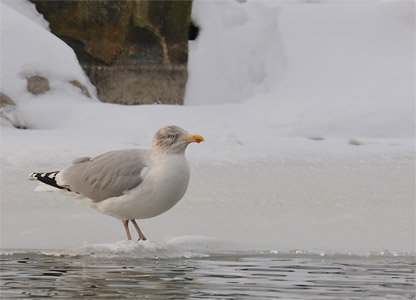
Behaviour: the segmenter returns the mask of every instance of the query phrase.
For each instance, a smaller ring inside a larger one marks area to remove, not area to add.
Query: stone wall
[[[134,0],[116,1],[106,0],[84,1],[79,0],[67,1],[31,0],[49,23],[51,31],[73,48],[83,68],[98,91],[98,96],[101,101],[124,104],[147,104],[151,103],[182,104],[187,76],[188,38],[192,4],[192,0],[174,1],[156,1]]]

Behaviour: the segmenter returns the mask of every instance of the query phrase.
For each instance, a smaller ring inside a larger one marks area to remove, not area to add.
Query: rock
[[[71,83],[73,85],[77,87],[81,90],[82,94],[83,94],[88,97],[91,98],[91,96],[87,88],[83,85],[77,80],[72,80],[68,82]]]
[[[2,93],[0,93],[0,108],[2,108],[8,106],[15,106],[15,104],[13,100],[9,97],[6,95]]]
[[[356,139],[350,139],[348,142],[350,145],[359,146],[363,145],[364,144],[360,141]]]
[[[183,103],[187,73],[188,39],[192,1],[153,1],[137,0],[115,1],[100,0],[94,1],[65,1],[31,0],[49,23],[52,32],[73,48],[81,65],[92,82],[96,86],[98,98],[102,101],[125,104],[149,104],[158,101],[166,104]]]
[[[325,139],[324,137],[320,136],[308,136],[305,138],[307,138],[314,141],[324,141]]]
[[[2,93],[0,93],[0,117],[8,121],[15,127],[21,129],[26,129],[26,127],[22,119],[21,118],[16,105],[12,99],[6,95]]]
[[[36,76],[27,77],[27,90],[31,93],[36,95],[45,93],[46,92],[50,90],[49,84],[49,80],[46,78],[38,75],[34,75]]]

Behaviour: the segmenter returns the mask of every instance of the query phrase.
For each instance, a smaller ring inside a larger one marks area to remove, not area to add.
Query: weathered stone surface
[[[93,72],[100,72],[99,76],[95,77],[98,85],[106,87],[105,93],[106,99],[110,99],[113,101],[104,101],[128,105],[135,104],[151,104],[155,103],[164,104],[174,104],[183,103],[184,92],[186,81],[186,71],[185,67],[178,66],[174,67],[166,68],[158,66],[144,66],[140,68],[132,67],[131,68],[125,67],[117,71],[117,76],[114,75],[115,70],[115,66],[105,67],[90,68],[89,71],[94,76]],[[104,92],[101,89],[101,96]]]
[[[14,101],[9,97],[6,94],[0,93],[0,117],[8,121],[15,127],[21,129],[26,129],[26,127],[17,109],[17,107]]]
[[[35,76],[27,77],[27,90],[31,93],[36,95],[45,93],[46,92],[50,90],[49,84],[49,80],[47,78],[37,75],[33,75]]]
[[[103,0],[89,1],[65,1],[31,0],[49,23],[52,32],[73,48],[82,66],[92,82],[96,86],[99,99],[103,101],[126,104],[138,104],[158,102],[167,103],[183,103],[184,93],[187,75],[188,36],[192,4],[192,0],[180,1],[152,1],[136,0],[114,1]]]

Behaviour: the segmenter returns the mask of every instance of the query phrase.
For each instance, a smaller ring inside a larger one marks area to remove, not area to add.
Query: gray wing
[[[144,168],[150,166],[150,150],[128,149],[108,152],[93,158],[84,157],[76,160],[69,166],[61,171],[58,178],[59,184],[96,202],[102,201],[108,198],[120,196],[126,191],[130,190],[138,186],[143,180],[141,173]]]

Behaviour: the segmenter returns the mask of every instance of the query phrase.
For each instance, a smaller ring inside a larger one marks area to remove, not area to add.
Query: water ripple
[[[3,299],[20,298],[69,298],[130,299],[139,298],[162,299],[341,299],[412,299],[416,298],[415,287],[415,257],[358,257],[336,256],[329,257],[274,254],[251,254],[215,255],[208,258],[199,257],[189,258],[152,259],[146,258],[137,259],[127,258],[117,259],[85,256],[54,256],[37,253],[17,253],[1,256],[1,295]]]

